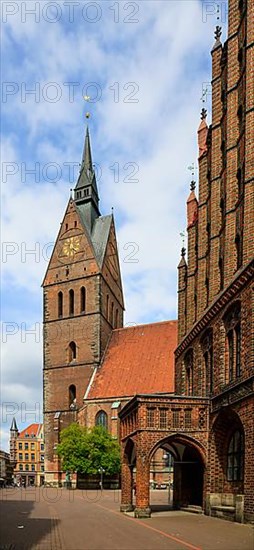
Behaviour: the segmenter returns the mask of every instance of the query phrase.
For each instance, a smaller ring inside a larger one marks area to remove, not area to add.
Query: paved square
[[[237,524],[204,516],[175,511],[156,511],[150,519],[138,520],[119,512],[120,491],[97,491],[69,491],[61,489],[32,488],[28,489],[2,489],[0,493],[1,526],[1,537],[0,550],[23,550],[27,549],[46,550],[164,550],[253,550],[254,543],[252,526]],[[166,502],[167,496],[166,491],[154,491],[151,498],[156,510],[160,510]]]

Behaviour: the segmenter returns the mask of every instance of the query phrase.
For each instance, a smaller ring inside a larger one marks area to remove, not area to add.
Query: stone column
[[[150,490],[149,486],[150,476],[150,463],[148,459],[143,456],[139,456],[141,457],[137,457],[136,470],[136,507],[134,513],[135,517],[142,518],[149,517],[151,516],[150,499]]]
[[[132,467],[128,463],[126,458],[122,461],[121,472],[121,501],[120,512],[126,512],[134,510],[133,501],[133,495],[132,472]]]

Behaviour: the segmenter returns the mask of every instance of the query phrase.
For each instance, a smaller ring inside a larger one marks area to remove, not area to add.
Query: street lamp
[[[103,473],[105,473],[105,470],[101,467],[99,467],[98,472],[100,473],[101,477],[100,483],[101,491],[102,493],[103,489]]]

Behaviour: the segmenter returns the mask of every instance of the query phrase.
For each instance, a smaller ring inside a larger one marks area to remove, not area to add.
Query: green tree
[[[120,447],[118,443],[103,427],[97,426],[89,430],[75,423],[62,430],[60,437],[60,443],[57,448],[57,454],[61,457],[64,471],[69,470],[89,474],[98,474],[98,470],[102,467],[107,475],[118,473],[120,470]]]

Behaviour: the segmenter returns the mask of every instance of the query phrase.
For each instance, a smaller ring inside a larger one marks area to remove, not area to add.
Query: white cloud
[[[54,241],[69,197],[69,183],[64,172],[62,180],[54,184],[42,179],[36,184],[30,176],[25,183],[21,182],[20,162],[25,162],[29,169],[34,162],[40,162],[41,168],[47,163],[79,162],[83,145],[84,123],[79,115],[84,108],[80,85],[73,103],[69,103],[67,87],[62,86],[64,82],[78,81],[81,85],[96,81],[102,90],[102,99],[90,106],[93,115],[91,123],[94,160],[103,166],[100,184],[102,212],[107,213],[113,205],[115,210],[127,309],[126,320],[132,322],[154,321],[173,316],[175,310],[177,266],[181,244],[179,234],[185,227],[185,206],[191,174],[186,169],[197,157],[196,133],[201,106],[202,83],[210,80],[210,49],[213,39],[213,28],[218,22],[212,19],[203,24],[200,1],[163,2],[139,2],[139,24],[122,24],[124,12],[120,12],[120,23],[114,23],[109,3],[103,2],[103,19],[95,25],[85,25],[81,18],[70,25],[41,22],[35,25],[30,18],[22,25],[17,17],[10,18],[8,29],[5,25],[3,43],[6,49],[6,81],[18,82],[19,91],[4,104],[6,125],[2,153],[2,160],[18,163],[19,172],[9,179],[4,187],[3,232],[5,241],[17,243],[18,252],[10,256],[3,266],[5,283],[11,282],[16,291],[40,295],[40,286],[47,264],[42,253],[44,245]],[[31,400],[41,369],[41,349],[28,342],[21,348],[15,344],[15,355],[7,353],[4,359],[4,399],[12,400],[22,392],[26,400]],[[31,98],[21,102],[20,83],[25,82],[29,88],[35,82],[40,82],[40,91],[47,82],[57,82],[63,93],[60,101],[51,104],[41,96],[38,104]],[[122,169],[129,162],[135,162],[139,165],[138,183],[122,183],[127,172]],[[21,243],[32,249],[38,242],[40,251],[39,261],[29,254],[23,262],[21,255]],[[138,244],[137,262],[123,261],[131,250],[123,247],[130,242]],[[118,161],[120,169],[120,183],[114,183],[111,166]],[[134,81],[134,99],[138,98],[138,103],[129,103],[127,96],[132,90],[123,86]],[[27,322],[28,326],[42,312],[29,310]],[[116,94],[119,90],[119,102],[114,102],[113,84]]]

